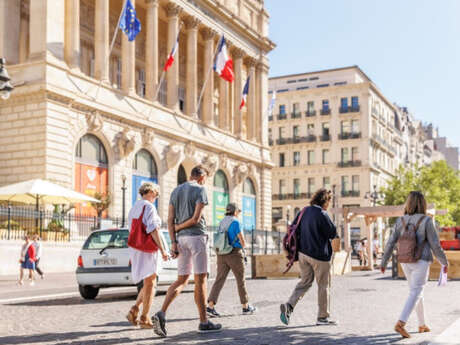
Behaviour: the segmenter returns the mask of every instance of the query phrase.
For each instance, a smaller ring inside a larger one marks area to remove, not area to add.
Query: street
[[[295,285],[297,280],[247,280],[251,302],[258,308],[257,314],[250,316],[242,316],[234,280],[229,280],[223,290],[217,308],[224,316],[219,320],[226,329],[220,333],[202,335],[196,332],[198,321],[191,286],[174,302],[167,316],[168,339],[160,339],[150,330],[142,330],[131,327],[124,317],[135,298],[135,287],[105,290],[93,301],[85,301],[79,297],[73,273],[61,274],[52,274],[32,288],[26,283],[22,288],[15,285],[14,277],[3,277],[0,281],[0,300],[2,312],[0,316],[0,344],[150,344],[154,343],[177,344],[243,344],[247,345],[284,344],[428,344],[460,317],[460,281],[450,281],[446,287],[437,287],[435,282],[429,282],[424,292],[428,323],[433,333],[418,334],[415,314],[407,324],[413,338],[404,341],[392,330],[408,292],[405,280],[391,280],[389,273],[383,275],[375,272],[358,272],[333,278],[331,315],[339,322],[338,326],[315,326],[316,306],[316,289],[315,285],[298,305],[287,328],[279,320],[279,304],[287,299],[288,295]],[[160,293],[154,300],[151,314],[159,308],[165,296]]]

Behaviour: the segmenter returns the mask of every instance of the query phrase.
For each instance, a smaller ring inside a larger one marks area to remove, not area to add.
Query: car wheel
[[[89,286],[79,285],[79,291],[81,296],[85,299],[95,299],[98,294],[99,290],[99,287]]]

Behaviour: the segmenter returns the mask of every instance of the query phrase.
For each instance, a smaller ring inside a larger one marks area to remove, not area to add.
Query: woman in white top
[[[158,265],[158,251],[151,253],[141,251],[130,247],[131,274],[133,282],[137,284],[143,279],[143,287],[139,293],[135,304],[130,310],[127,316],[128,321],[135,326],[140,325],[141,328],[153,328],[153,325],[148,315],[152,302],[154,289],[156,281]],[[146,227],[146,232],[152,236],[161,254],[164,261],[168,260],[168,256],[163,246],[159,233],[161,222],[154,204],[155,199],[159,196],[159,186],[150,182],[146,182],[138,189],[142,199],[136,202],[129,212],[128,217],[130,232],[133,219],[139,218],[144,210],[142,222]],[[138,321],[139,307],[143,304],[142,313]]]

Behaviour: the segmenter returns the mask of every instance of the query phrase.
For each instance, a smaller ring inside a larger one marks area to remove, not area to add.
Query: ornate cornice
[[[181,7],[174,3],[170,2],[165,6],[166,13],[168,18],[176,16],[178,16],[182,10],[182,7]]]
[[[202,22],[197,18],[193,16],[188,15],[183,19],[185,26],[186,30],[188,30],[197,29],[199,24]]]
[[[200,32],[202,36],[203,40],[205,40],[205,41],[213,39],[216,35],[218,33],[214,30],[210,28],[206,27],[207,28],[203,28]]]

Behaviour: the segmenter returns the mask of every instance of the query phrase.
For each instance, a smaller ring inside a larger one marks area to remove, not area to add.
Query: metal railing
[[[294,119],[301,118],[301,112],[292,112],[291,114],[291,118]]]
[[[343,132],[338,135],[338,139],[343,140],[350,139],[354,139],[361,138],[361,132]]]
[[[359,197],[360,195],[360,191],[352,190],[348,191],[342,191],[341,194],[342,197]]]
[[[316,110],[307,110],[305,113],[306,117],[312,117],[316,116]]]
[[[273,194],[273,200],[292,200],[305,199],[309,199],[312,197],[312,193],[308,192],[306,193],[289,193],[277,194]]]
[[[287,119],[287,114],[278,114],[277,116],[277,120],[283,120]]]
[[[361,160],[351,160],[349,161],[341,161],[337,163],[337,166],[342,168],[349,167],[360,167],[362,164]]]
[[[324,108],[320,110],[320,114],[323,115],[330,115],[331,113],[331,109],[329,108]]]
[[[320,140],[323,141],[330,141],[331,139],[331,138],[330,134],[324,134],[320,136]]]

